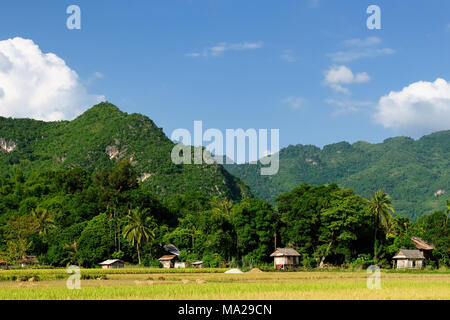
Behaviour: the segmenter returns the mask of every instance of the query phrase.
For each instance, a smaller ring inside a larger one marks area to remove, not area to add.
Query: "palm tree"
[[[53,218],[51,212],[46,209],[37,208],[34,210],[32,210],[31,214],[32,216],[35,220],[37,224],[37,228],[39,233],[39,235],[43,237],[47,235],[49,231],[55,228],[55,222]]]
[[[445,224],[446,226],[448,222],[448,218],[450,213],[450,200],[446,200],[446,220]]]
[[[232,208],[233,204],[225,198],[224,198],[217,196],[213,197],[213,198],[211,202],[212,211],[216,214],[223,217],[228,218],[230,217],[230,212]]]
[[[132,245],[136,245],[138,256],[138,261],[141,265],[140,247],[143,242],[147,242],[154,239],[155,235],[151,227],[153,223],[152,218],[147,215],[147,210],[132,209],[129,213],[127,217],[127,223],[123,230],[123,235]]]
[[[374,217],[374,262],[377,263],[377,231],[379,225],[386,230],[389,230],[392,220],[392,215],[394,212],[392,205],[391,197],[388,194],[381,190],[378,190],[376,193],[371,195],[371,198],[368,203],[369,210]]]
[[[74,242],[68,243],[65,244],[64,247],[68,254],[68,258],[64,259],[68,261],[68,265],[69,265],[74,262],[77,257],[77,264],[80,265],[80,262],[78,256],[78,250],[77,243],[75,240]]]
[[[231,224],[232,224],[231,211],[233,207],[233,203],[226,198],[224,197],[214,196],[210,203],[212,212],[216,215],[220,217],[224,220]],[[230,246],[227,251],[227,258],[229,262],[232,257],[232,249]]]

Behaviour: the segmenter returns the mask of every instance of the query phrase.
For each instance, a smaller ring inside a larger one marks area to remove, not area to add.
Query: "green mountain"
[[[99,103],[72,121],[46,122],[27,119],[14,119],[0,117],[0,171],[3,176],[12,176],[19,167],[26,176],[35,171],[54,169],[66,169],[81,167],[92,171],[98,168],[110,167],[119,159],[129,159],[142,177],[139,179],[155,193],[162,196],[193,191],[201,191],[209,195],[224,195],[233,200],[239,200],[250,195],[248,187],[237,178],[233,176],[221,165],[176,165],[172,163],[170,154],[174,144],[152,120],[140,114],[128,114],[121,111],[115,106],[109,103]]]
[[[382,189],[392,196],[396,214],[415,220],[418,216],[445,208],[445,199],[450,199],[450,131],[443,131],[422,137],[417,141],[407,137],[390,138],[379,144],[372,144],[365,142],[357,142],[353,144],[342,142],[326,146],[322,149],[311,145],[299,145],[286,147],[280,151],[280,169],[278,174],[273,176],[260,176],[260,165],[234,165],[227,167],[231,173],[243,179],[250,187],[255,196],[268,200],[273,200],[280,194],[288,191],[304,182],[317,185],[335,182],[341,186],[352,188],[360,195],[367,197],[378,189]]]

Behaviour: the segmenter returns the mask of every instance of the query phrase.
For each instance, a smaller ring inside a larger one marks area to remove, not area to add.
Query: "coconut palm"
[[[230,217],[230,212],[232,208],[233,204],[225,198],[224,198],[217,196],[213,197],[213,198],[211,202],[212,211],[216,214],[223,217],[228,218]]]
[[[392,205],[391,197],[388,194],[381,190],[379,190],[374,194],[372,194],[368,204],[369,209],[374,218],[374,262],[377,263],[377,235],[378,227],[380,227],[387,231],[389,230],[391,225],[392,219],[392,215],[394,212]]]
[[[232,224],[231,211],[233,207],[233,203],[226,198],[221,196],[214,196],[211,201],[210,203],[212,212],[218,217],[222,220],[226,221],[231,224]],[[228,260],[230,260],[232,255],[232,251],[231,253],[232,248],[230,246],[227,251]],[[194,235],[194,230],[193,232],[193,237]],[[195,221],[194,224],[195,226]]]
[[[64,260],[67,261],[67,265],[69,265],[75,262],[75,260],[77,260],[77,264],[80,265],[80,263],[78,255],[78,249],[77,242],[75,241],[73,242],[64,244],[64,249],[68,252],[68,257]]]
[[[448,218],[450,213],[450,200],[446,200],[446,224],[445,222],[446,226],[448,222]]]
[[[147,242],[154,239],[155,235],[152,229],[153,222],[151,217],[147,215],[147,210],[134,209],[129,211],[127,218],[127,223],[124,227],[123,231],[123,235],[132,245],[136,245],[138,256],[138,261],[141,265],[140,247],[143,242]]]
[[[51,212],[46,209],[39,208],[35,208],[37,209],[31,211],[31,216],[35,219],[37,226],[38,231],[40,236],[45,237],[48,233],[51,230],[55,228],[55,222],[52,216]]]

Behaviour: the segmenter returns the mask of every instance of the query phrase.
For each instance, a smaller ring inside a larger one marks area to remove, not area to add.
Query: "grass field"
[[[81,290],[69,290],[66,286],[66,280],[69,275],[62,268],[53,270],[12,270],[0,271],[0,299],[145,299],[181,300],[188,299],[196,300],[207,299],[261,299],[265,300],[282,299],[443,299],[450,300],[450,274],[434,272],[381,272],[381,289],[368,290],[366,283],[368,275],[365,271],[295,272],[272,272],[233,274],[224,274],[222,269],[187,269],[182,271],[173,269],[169,271],[161,269],[128,269],[112,270],[90,269],[82,270]],[[18,282],[16,277],[32,277],[39,277],[39,282]],[[106,276],[107,280],[96,280],[101,276]]]

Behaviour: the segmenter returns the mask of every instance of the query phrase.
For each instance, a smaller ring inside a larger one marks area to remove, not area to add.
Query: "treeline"
[[[349,189],[343,189],[334,184],[323,186],[302,185],[278,197],[275,206],[261,199],[249,198],[234,203],[223,197],[211,197],[194,191],[162,199],[157,198],[146,186],[138,183],[138,176],[129,161],[120,161],[115,168],[98,170],[93,173],[77,168],[66,171],[46,171],[33,174],[26,179],[18,168],[13,178],[0,178],[0,259],[13,263],[26,255],[37,255],[40,264],[56,266],[75,264],[91,267],[106,259],[115,258],[148,266],[160,266],[158,258],[165,253],[164,244],[173,244],[181,250],[180,259],[184,261],[202,260],[206,266],[256,266],[273,262],[269,256],[276,247],[294,247],[301,255],[301,265],[305,267],[321,267],[328,265],[363,267],[375,263],[388,268],[392,257],[401,248],[414,248],[410,238],[414,236],[422,238],[436,246],[430,265],[436,267],[448,265],[450,260],[450,234],[448,226],[449,204],[444,210],[420,218],[414,223],[405,218],[391,216],[393,209],[389,196],[380,190],[369,199],[364,199]]]

